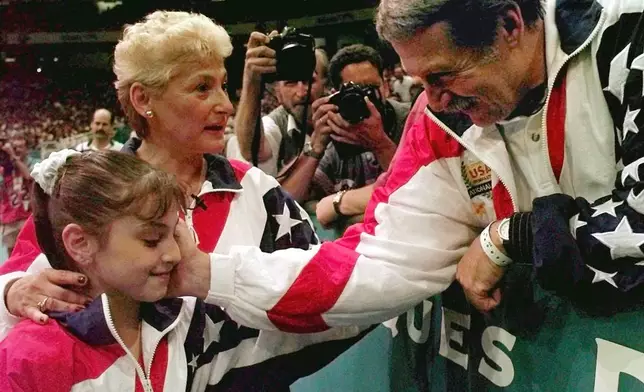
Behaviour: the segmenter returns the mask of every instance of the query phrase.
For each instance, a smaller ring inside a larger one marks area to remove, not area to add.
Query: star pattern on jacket
[[[610,249],[610,253],[613,260],[625,257],[644,258],[644,253],[641,248],[644,243],[644,233],[634,233],[632,228],[626,216],[624,216],[614,230],[604,232],[594,233],[591,235],[594,237]]]
[[[593,284],[601,282],[605,282],[615,287],[615,288],[619,288],[618,287],[613,278],[618,274],[616,273],[608,273],[597,269],[589,265],[586,266],[595,273],[592,282]]]
[[[617,98],[621,104],[624,100],[625,83],[629,73],[629,69],[627,66],[628,54],[630,47],[630,43],[611,60],[609,73],[608,86],[603,90],[609,92]]]
[[[571,232],[574,238],[576,238],[576,233],[578,229],[582,227],[587,226],[587,222],[584,221],[580,219],[580,214],[575,214],[570,220],[570,224]]]
[[[593,208],[595,211],[592,216],[593,217],[600,216],[598,215],[605,214],[609,214],[613,216],[613,217],[617,217],[616,213],[615,208],[623,204],[623,201],[617,202],[615,202],[611,199],[604,203],[594,207]]]
[[[635,121],[636,118],[640,112],[641,109],[633,110],[632,111],[629,106],[625,115],[623,126],[623,140],[625,140],[629,133],[633,133],[635,135],[639,134],[639,129]]]
[[[285,203],[281,214],[273,215],[279,226],[275,239],[278,240],[284,236],[288,234],[289,238],[291,235],[291,228],[298,225],[302,223],[302,220],[296,219],[291,218],[291,214],[287,204]]]

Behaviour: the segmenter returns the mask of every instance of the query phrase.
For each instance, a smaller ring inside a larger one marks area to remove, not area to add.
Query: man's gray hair
[[[531,26],[538,20],[543,18],[543,6],[540,0],[392,0],[382,0],[378,8],[376,16],[376,30],[381,38],[388,41],[402,41],[410,39],[417,33],[439,22],[447,22],[453,42],[460,46],[476,48],[490,46],[496,37],[496,29],[500,19],[508,9],[515,6],[519,7],[526,25]]]

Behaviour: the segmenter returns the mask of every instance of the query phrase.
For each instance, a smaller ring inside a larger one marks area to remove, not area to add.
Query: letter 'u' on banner
[[[597,338],[597,355],[595,379],[594,392],[617,392],[619,387],[619,377],[620,373],[625,373],[630,375],[637,379],[644,384],[644,353],[639,352],[630,348]]]

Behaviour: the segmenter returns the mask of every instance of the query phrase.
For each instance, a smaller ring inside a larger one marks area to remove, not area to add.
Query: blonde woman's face
[[[159,143],[166,144],[168,148],[196,154],[207,153],[216,154],[222,152],[225,144],[224,133],[228,118],[233,112],[233,107],[227,93],[227,75],[223,62],[219,61],[208,62],[186,65],[181,68],[177,75],[171,79],[164,92],[151,100],[154,117],[150,119],[150,133]]]

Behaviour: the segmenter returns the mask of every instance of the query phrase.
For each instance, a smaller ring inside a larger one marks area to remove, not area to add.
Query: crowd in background
[[[37,150],[41,143],[47,141],[56,141],[88,131],[92,112],[98,107],[105,107],[117,114],[115,119],[117,124],[123,124],[123,117],[118,115],[119,111],[116,102],[115,94],[109,78],[94,74],[86,75],[77,75],[73,78],[60,79],[47,77],[37,73],[25,73],[6,74],[0,81],[0,137],[7,138],[16,133],[22,133],[27,141],[27,145],[30,150]]]

